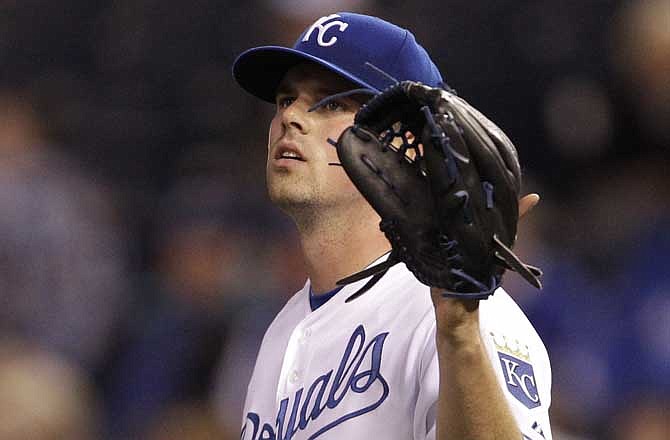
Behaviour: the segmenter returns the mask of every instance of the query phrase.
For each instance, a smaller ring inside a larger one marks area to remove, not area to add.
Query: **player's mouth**
[[[274,155],[274,159],[279,162],[284,163],[293,161],[304,162],[306,161],[299,150],[296,146],[290,143],[281,143],[276,149]]]

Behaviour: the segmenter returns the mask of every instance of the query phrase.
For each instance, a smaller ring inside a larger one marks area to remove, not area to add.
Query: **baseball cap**
[[[432,86],[440,86],[443,80],[440,72],[424,48],[417,42],[415,37],[410,31],[376,17],[348,12],[340,12],[319,18],[303,32],[292,47],[264,46],[249,49],[238,56],[233,65],[233,76],[241,87],[258,98],[270,102],[274,102],[276,91],[281,80],[290,68],[304,61],[314,62],[338,74],[363,87],[378,92],[393,84],[395,80],[413,80]]]

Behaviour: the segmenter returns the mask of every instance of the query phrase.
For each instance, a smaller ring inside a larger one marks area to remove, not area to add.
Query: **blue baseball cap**
[[[376,17],[346,12],[341,12],[319,18],[302,33],[292,48],[277,46],[265,46],[249,49],[238,56],[233,65],[233,76],[241,87],[258,98],[274,103],[276,91],[282,78],[290,68],[302,62],[309,61],[320,65],[363,87],[378,92],[393,84],[395,80],[413,80],[432,86],[441,86],[443,79],[438,69],[426,51],[417,41],[410,31]]]

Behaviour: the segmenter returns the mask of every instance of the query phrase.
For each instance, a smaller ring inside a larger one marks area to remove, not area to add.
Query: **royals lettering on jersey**
[[[318,377],[305,391],[305,387],[299,389],[291,396],[282,399],[274,423],[262,420],[256,412],[248,412],[241,434],[241,439],[258,440],[274,439],[289,440],[298,432],[305,429],[318,418],[327,421],[308,439],[314,439],[339,425],[376,409],[385,401],[389,393],[389,386],[381,371],[382,352],[388,332],[379,333],[366,344],[366,334],[363,326],[359,325],[351,335],[338,366]],[[337,413],[333,411],[350,393],[369,394],[366,405],[330,420],[328,415]],[[374,383],[380,386],[373,387]]]

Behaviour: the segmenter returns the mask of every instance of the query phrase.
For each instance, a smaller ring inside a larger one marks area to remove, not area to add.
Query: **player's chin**
[[[307,196],[306,191],[302,184],[301,179],[296,178],[296,176],[288,176],[280,174],[274,174],[268,173],[267,180],[267,186],[268,194],[272,202],[280,206],[289,205],[295,203],[303,203]]]
[[[281,209],[284,213],[292,217],[303,216],[305,212],[314,211],[314,200],[306,194],[300,194],[295,192],[279,191],[269,188],[268,194],[270,199],[274,205]]]

